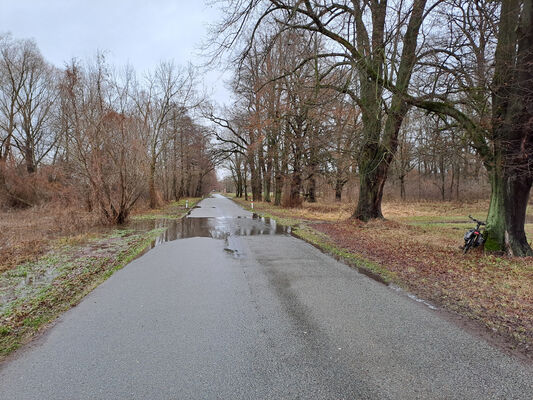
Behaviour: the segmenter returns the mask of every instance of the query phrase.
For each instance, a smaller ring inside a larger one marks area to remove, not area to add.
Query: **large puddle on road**
[[[137,233],[160,228],[165,229],[140,256],[156,246],[166,242],[182,239],[198,237],[205,237],[224,240],[225,244],[224,250],[236,256],[242,255],[241,246],[237,237],[242,236],[291,234],[290,227],[281,226],[271,219],[256,215],[252,217],[218,218],[206,218],[186,217],[178,220],[166,219],[144,220],[134,220],[125,227]],[[47,262],[30,263],[21,266],[21,268],[5,272],[0,277],[0,313],[4,310],[8,303],[20,297],[26,297],[43,287],[49,285],[61,272],[62,264],[70,262],[70,258]],[[101,251],[98,249],[90,248],[91,251]]]
[[[286,234],[291,234],[291,228],[277,224],[275,220],[268,218],[255,215],[251,218],[243,217],[211,217],[207,218],[201,217],[187,217],[175,220],[164,219],[135,221],[129,225],[135,230],[149,230],[161,228],[167,228],[164,232],[153,241],[152,248],[163,243],[181,239],[197,237],[206,237],[216,239],[226,240],[231,236],[275,235]]]

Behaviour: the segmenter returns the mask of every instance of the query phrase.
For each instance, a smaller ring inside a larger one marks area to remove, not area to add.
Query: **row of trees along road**
[[[60,192],[59,187],[68,191],[70,203],[84,202],[88,210],[98,211],[105,223],[122,223],[126,221],[132,208],[141,196],[147,197],[152,208],[163,200],[179,199],[184,196],[199,196],[211,189],[211,185],[216,182],[213,157],[206,128],[193,121],[191,112],[200,102],[195,87],[196,81],[192,68],[182,68],[170,63],[163,62],[152,72],[139,79],[131,68],[116,70],[107,64],[103,55],[99,53],[93,62],[83,64],[75,60],[60,69],[46,62],[32,40],[18,40],[5,36],[0,39],[0,196],[3,206],[29,206],[37,204]]]
[[[429,135],[441,144],[433,147],[435,160],[451,150],[443,139],[448,138],[457,152],[468,155],[473,150],[489,175],[491,190],[486,249],[502,250],[517,256],[533,255],[524,232],[525,215],[533,176],[531,167],[533,114],[533,0],[412,0],[359,0],[321,1],[299,0],[257,0],[250,2],[224,0],[226,17],[213,32],[213,55],[230,57],[237,67],[233,85],[237,100],[231,109],[221,110],[209,109],[204,112],[218,127],[219,152],[227,157],[239,192],[249,170],[253,199],[269,199],[272,186],[276,203],[294,207],[301,204],[302,183],[306,186],[305,197],[314,202],[314,181],[319,173],[331,182],[339,196],[349,176],[359,176],[359,197],[352,217],[365,221],[382,217],[381,205],[385,183],[391,171],[408,171],[422,160],[416,150]]]

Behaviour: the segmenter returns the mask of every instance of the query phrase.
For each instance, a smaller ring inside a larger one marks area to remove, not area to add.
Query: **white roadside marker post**
[[[252,200],[251,204],[251,208],[253,211],[254,207],[254,204]]]
[[[185,207],[187,210],[189,208],[189,204],[188,200],[186,200]]]

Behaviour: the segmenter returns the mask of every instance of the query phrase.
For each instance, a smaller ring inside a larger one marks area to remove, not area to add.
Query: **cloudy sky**
[[[189,61],[196,65],[206,61],[200,55],[200,46],[206,39],[209,25],[220,19],[220,14],[217,9],[206,5],[204,0],[9,0],[2,0],[0,15],[0,33],[10,32],[16,38],[31,38],[35,39],[45,58],[50,62],[58,66],[63,66],[65,62],[74,57],[82,59],[92,58],[98,49],[106,52],[110,63],[118,66],[128,63],[140,72],[153,68],[159,61],[174,59],[177,64],[185,64]],[[206,87],[218,102],[224,102],[228,95],[222,82],[228,77],[220,71],[211,71],[205,76],[204,81]]]

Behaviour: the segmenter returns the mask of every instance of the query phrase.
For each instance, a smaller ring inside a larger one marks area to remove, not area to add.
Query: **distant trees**
[[[173,63],[163,63],[159,65],[154,74],[146,76],[146,84],[137,88],[135,99],[138,114],[143,121],[150,157],[148,181],[150,200],[150,207],[154,209],[158,205],[155,179],[157,163],[161,155],[177,133],[175,121],[179,114],[187,112],[187,108],[192,106],[191,102],[194,101],[194,88],[195,82],[191,67],[187,70],[178,69]]]
[[[12,164],[16,156],[21,157],[28,175],[36,172],[38,166],[49,154],[54,149],[57,138],[53,124],[56,113],[55,102],[58,96],[57,81],[57,71],[44,60],[35,43],[29,40],[15,40],[8,35],[0,39],[0,190],[8,195],[14,203],[21,203],[27,205],[32,203],[20,197],[6,179],[8,164]]]
[[[185,69],[170,63],[161,63],[154,72],[139,81],[131,67],[118,71],[107,64],[103,55],[99,54],[93,62],[83,64],[75,60],[61,70],[50,66],[42,57],[35,43],[6,36],[0,39],[0,197],[6,195],[12,200],[5,204],[29,206],[39,202],[39,187],[58,185],[57,176],[63,176],[61,184],[70,186],[71,196],[80,196],[88,210],[98,212],[104,223],[119,224],[126,222],[132,208],[141,197],[148,197],[150,206],[155,207],[162,200],[176,200],[184,196],[202,196],[216,181],[214,174],[215,163],[206,129],[193,120],[190,112],[200,101],[196,95],[196,83],[191,68]],[[33,198],[29,198],[24,194],[30,186]]]

